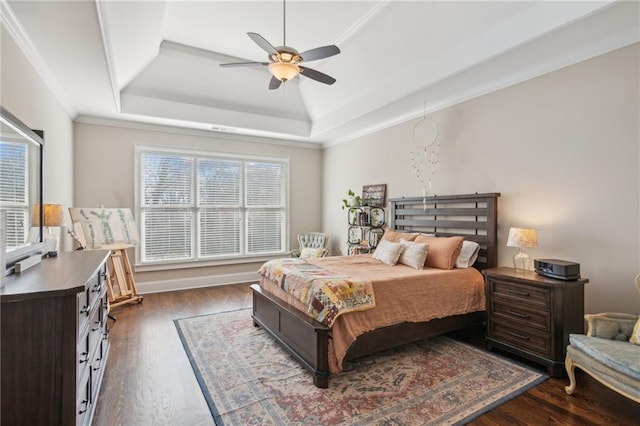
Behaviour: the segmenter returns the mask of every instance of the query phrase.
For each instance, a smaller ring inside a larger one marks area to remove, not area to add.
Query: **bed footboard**
[[[250,285],[253,295],[253,315],[254,325],[260,326],[271,335],[291,353],[301,364],[305,368],[312,373],[314,384],[320,388],[327,388],[329,375],[328,348],[329,328],[296,310],[274,296],[266,292],[257,284]]]

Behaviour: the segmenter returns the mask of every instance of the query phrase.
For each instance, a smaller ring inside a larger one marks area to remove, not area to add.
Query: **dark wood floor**
[[[112,310],[117,322],[110,322],[110,335],[111,347],[105,376],[99,398],[93,424],[97,426],[132,425],[213,425],[213,420],[178,337],[172,320],[180,318],[251,307],[251,296],[247,285],[234,285],[145,295],[143,304],[127,305]],[[579,371],[577,389],[573,396],[567,395],[562,388],[568,383],[563,379],[550,379],[522,395],[500,406],[473,422],[474,425],[628,425],[639,424],[640,405],[620,396]],[[481,346],[482,339],[466,334],[456,334],[456,338]]]

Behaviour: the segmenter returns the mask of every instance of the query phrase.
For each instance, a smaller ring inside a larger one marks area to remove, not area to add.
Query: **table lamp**
[[[507,246],[510,247],[518,247],[519,251],[513,258],[514,266],[517,271],[525,271],[530,270],[531,264],[531,258],[525,253],[525,248],[533,248],[537,247],[537,235],[535,229],[527,228],[519,228],[511,227],[509,231]]]
[[[52,232],[51,227],[61,227],[64,223],[63,210],[63,206],[59,204],[43,204],[43,219],[44,221],[43,226],[47,227],[47,233],[44,237],[45,246],[45,250],[50,257],[56,257],[58,253],[58,236]],[[34,211],[33,219],[33,223],[36,227],[39,224],[40,215],[36,205],[36,211]]]

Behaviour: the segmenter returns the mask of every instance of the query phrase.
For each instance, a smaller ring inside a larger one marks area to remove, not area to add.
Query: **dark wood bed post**
[[[497,266],[497,201],[499,193],[463,195],[402,198],[390,200],[389,226],[398,231],[431,233],[441,236],[461,235],[480,244],[480,253],[474,267],[479,270]],[[321,388],[327,388],[330,374],[328,358],[328,343],[331,330],[263,289],[257,283],[251,286],[253,293],[253,320],[255,325],[260,326],[272,336],[313,375],[314,384]],[[371,331],[362,335],[351,345],[345,359],[352,359],[420,340],[436,335],[482,323],[486,317],[483,311],[417,323],[402,323]]]

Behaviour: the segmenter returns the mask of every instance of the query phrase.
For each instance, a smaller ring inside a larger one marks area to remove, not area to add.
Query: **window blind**
[[[6,237],[7,248],[23,246],[27,239],[30,226],[29,219],[29,177],[26,172],[29,168],[28,148],[25,143],[4,141],[0,146],[0,208],[7,210]]]
[[[142,223],[140,259],[142,263],[220,259],[232,257],[282,253],[286,249],[285,232],[287,228],[286,199],[288,164],[286,160],[257,158],[234,158],[220,154],[173,152],[155,152],[151,149],[141,149],[139,153],[140,208],[139,215]]]

